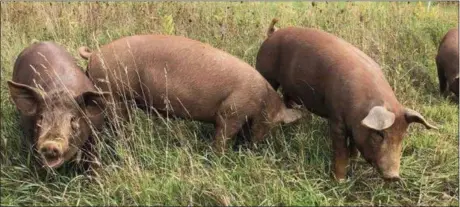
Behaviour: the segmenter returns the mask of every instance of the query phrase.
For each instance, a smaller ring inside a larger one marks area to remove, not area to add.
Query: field
[[[0,147],[1,177],[1,205],[236,205],[459,205],[458,124],[458,105],[439,94],[434,60],[440,40],[447,31],[458,24],[458,3],[432,3],[429,8],[427,2],[303,2],[261,2],[99,3],[44,3],[1,3],[1,143]],[[185,120],[165,120],[148,116],[136,110],[134,120],[126,126],[125,133],[115,136],[108,128],[98,134],[100,139],[112,139],[115,143],[115,156],[102,142],[98,144],[102,157],[103,169],[98,177],[91,178],[84,174],[78,174],[64,167],[52,175],[43,176],[30,168],[29,155],[20,152],[22,133],[17,112],[9,98],[6,81],[10,79],[15,59],[22,50],[36,40],[52,40],[64,46],[76,57],[83,69],[87,64],[78,56],[77,47],[84,45],[95,48],[123,36],[148,33],[181,35],[207,43],[235,55],[254,66],[257,52],[263,40],[270,21],[275,17],[279,18],[278,27],[294,26],[319,28],[336,35],[352,43],[379,63],[400,102],[407,107],[419,111],[427,120],[441,129],[426,131],[422,125],[414,124],[410,126],[404,142],[401,164],[402,182],[385,183],[374,169],[361,158],[354,167],[354,174],[347,182],[337,183],[331,177],[331,143],[326,120],[312,115],[293,125],[277,127],[257,149],[230,150],[223,156],[216,155],[210,147],[214,126]]]

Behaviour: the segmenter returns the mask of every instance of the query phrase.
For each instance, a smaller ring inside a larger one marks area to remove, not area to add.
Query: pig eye
[[[382,131],[378,131],[376,130],[374,131],[377,136],[373,136],[380,140],[381,142],[383,140],[385,136],[384,137],[384,132]]]
[[[376,131],[377,134],[382,138],[384,138],[384,132],[380,131]]]
[[[78,122],[76,121],[78,121],[76,117],[74,116],[72,116],[71,119],[71,126],[73,130],[76,130],[78,127]]]

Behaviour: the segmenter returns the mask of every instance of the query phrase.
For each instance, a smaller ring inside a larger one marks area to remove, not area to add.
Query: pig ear
[[[106,107],[106,101],[108,98],[110,93],[106,92],[87,91],[80,95],[77,99],[77,101],[81,107],[89,117],[97,116],[98,115],[104,111]]]
[[[38,106],[42,99],[41,92],[36,89],[27,85],[22,84],[13,82],[14,81],[7,81],[9,89],[9,91],[13,101],[21,113],[27,116],[32,116],[36,114],[38,110]]]
[[[296,109],[286,109],[282,111],[284,112],[282,113],[280,113],[277,118],[277,122],[281,122],[284,124],[289,124],[296,121],[301,118],[303,117],[303,115],[301,111]]]
[[[368,128],[369,128],[380,131],[388,128],[393,125],[393,124],[395,120],[395,114],[389,111],[384,107],[380,106],[375,106],[370,110],[368,114],[360,123]]]
[[[408,123],[411,123],[416,122],[422,124],[428,129],[438,129],[438,128],[428,123],[421,114],[416,111],[415,111],[411,109],[406,108],[405,111],[405,118]]]

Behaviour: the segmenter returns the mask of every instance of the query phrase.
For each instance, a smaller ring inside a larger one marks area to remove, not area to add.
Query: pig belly
[[[154,109],[158,111],[162,116],[167,116],[187,119],[191,119],[205,122],[214,123],[216,119],[216,109],[204,107],[205,106],[195,103],[189,104],[182,101],[178,101],[177,97],[171,97],[167,99],[159,97],[155,97],[154,100],[149,103],[149,107]]]
[[[146,105],[149,109],[149,110],[156,109],[161,115],[189,119],[206,122],[215,122],[217,112],[220,106],[221,100],[226,98],[222,94],[204,93],[189,89],[190,85],[182,83],[173,79],[168,87],[166,88],[164,83],[160,82],[144,82],[144,86],[149,88],[142,87],[144,92],[148,91],[147,96],[141,97],[137,97],[137,102],[143,103],[145,109]]]

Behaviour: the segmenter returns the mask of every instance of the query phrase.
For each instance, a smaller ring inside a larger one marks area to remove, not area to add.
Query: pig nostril
[[[57,146],[53,145],[47,145],[49,146],[45,146],[40,149],[40,153],[44,156],[48,158],[54,158],[60,156],[60,152]]]
[[[57,148],[53,148],[50,150],[54,156],[57,156],[59,152]]]
[[[46,154],[47,151],[46,148],[42,147],[43,148],[40,148],[39,152],[42,154]]]

